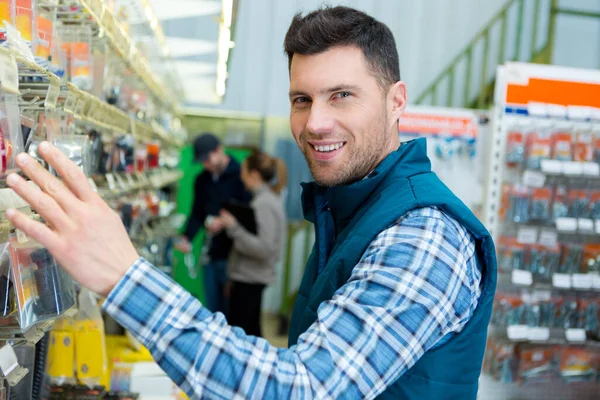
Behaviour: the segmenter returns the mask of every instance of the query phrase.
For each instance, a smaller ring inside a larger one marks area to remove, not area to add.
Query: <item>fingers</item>
[[[74,207],[76,207],[77,198],[69,191],[67,187],[32,158],[23,152],[16,157],[16,162],[18,167],[34,182],[46,193],[50,196],[55,199],[58,204],[66,211],[68,211]]]
[[[65,212],[51,196],[30,185],[22,178],[15,174],[10,174],[7,178],[7,184],[48,222],[59,230],[71,228],[72,222]]]
[[[8,209],[6,212],[6,216],[13,226],[25,233],[28,236],[34,239],[51,252],[57,249],[60,245],[60,239],[58,235],[45,225],[32,219],[19,211],[12,209]]]
[[[83,170],[76,165],[61,151],[54,146],[47,142],[42,142],[39,147],[39,151],[41,155],[57,172],[71,192],[81,200],[86,202],[96,200],[98,197],[89,184]]]

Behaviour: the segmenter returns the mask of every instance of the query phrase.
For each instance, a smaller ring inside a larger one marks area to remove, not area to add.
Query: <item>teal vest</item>
[[[420,360],[380,395],[380,399],[426,400],[467,400],[476,398],[492,305],[496,284],[496,259],[494,245],[490,235],[482,224],[473,214],[437,177],[431,170],[430,162],[426,154],[426,143],[423,138],[402,144],[398,150],[384,159],[368,178],[350,185],[331,188],[320,187],[313,183],[304,185],[303,204],[305,218],[315,224],[316,240],[301,283],[290,323],[289,346],[295,345],[300,337],[317,318],[317,311],[320,304],[331,299],[336,291],[348,281],[352,270],[375,237],[390,226],[399,218],[411,210],[424,207],[435,206],[456,220],[470,232],[476,241],[478,264],[482,270],[483,289],[476,310],[462,331],[443,344],[426,352]],[[328,231],[323,228],[325,218],[333,219],[333,228]],[[328,208],[322,209],[321,204],[328,204]],[[322,245],[331,241],[331,246]]]

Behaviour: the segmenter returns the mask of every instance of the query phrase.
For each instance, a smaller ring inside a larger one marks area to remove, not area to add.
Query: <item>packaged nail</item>
[[[90,175],[91,167],[91,144],[87,135],[60,135],[54,139],[53,144],[65,154],[69,159],[83,170],[87,177]],[[51,171],[56,174],[56,172],[52,169]]]
[[[526,165],[528,169],[541,169],[541,161],[544,160],[550,159],[552,143],[550,134],[543,132],[532,132],[527,137],[527,158]]]
[[[552,159],[562,161],[573,161],[572,150],[572,138],[570,133],[562,132],[557,132],[552,135]]]

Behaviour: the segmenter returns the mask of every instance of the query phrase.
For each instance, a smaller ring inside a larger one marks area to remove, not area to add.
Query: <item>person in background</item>
[[[177,243],[176,248],[185,253],[192,251],[192,241],[208,217],[217,217],[224,203],[233,199],[247,204],[251,199],[251,195],[245,188],[240,177],[240,164],[225,153],[223,148],[217,137],[208,132],[197,137],[194,141],[194,161],[202,164],[204,170],[196,179],[194,187],[194,197],[191,214],[189,218],[183,235]],[[205,259],[200,260],[204,265],[205,306],[213,312],[226,312],[226,300],[224,294],[224,287],[227,280],[227,262],[232,246],[232,242],[226,232],[218,229],[218,223],[212,226],[219,233],[208,236],[206,243],[207,249]]]
[[[256,223],[256,233],[252,233],[247,229],[227,210],[222,210],[219,217],[207,228],[217,234],[216,229],[224,229],[233,241],[233,247],[228,266],[228,275],[229,279],[227,292],[229,296],[227,319],[230,325],[242,328],[248,335],[261,336],[260,317],[263,291],[266,286],[275,282],[275,267],[280,258],[286,230],[286,219],[282,201],[279,196],[285,184],[285,166],[281,160],[274,158],[263,152],[255,151],[243,162],[241,168],[241,178],[245,186],[254,196],[251,207],[254,211]]]

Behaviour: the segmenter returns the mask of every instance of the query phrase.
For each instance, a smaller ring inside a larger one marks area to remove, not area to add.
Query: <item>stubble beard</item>
[[[331,187],[347,185],[358,181],[366,177],[389,153],[387,134],[385,130],[385,118],[383,115],[372,131],[373,138],[365,142],[362,149],[350,148],[348,141],[346,143],[344,151],[348,152],[340,166],[336,167],[332,166],[327,167],[327,162],[323,162],[310,158],[307,154],[309,150],[304,150],[303,152],[314,180],[319,186]],[[304,149],[312,146],[304,141]],[[329,171],[334,168],[337,168],[332,172]]]

